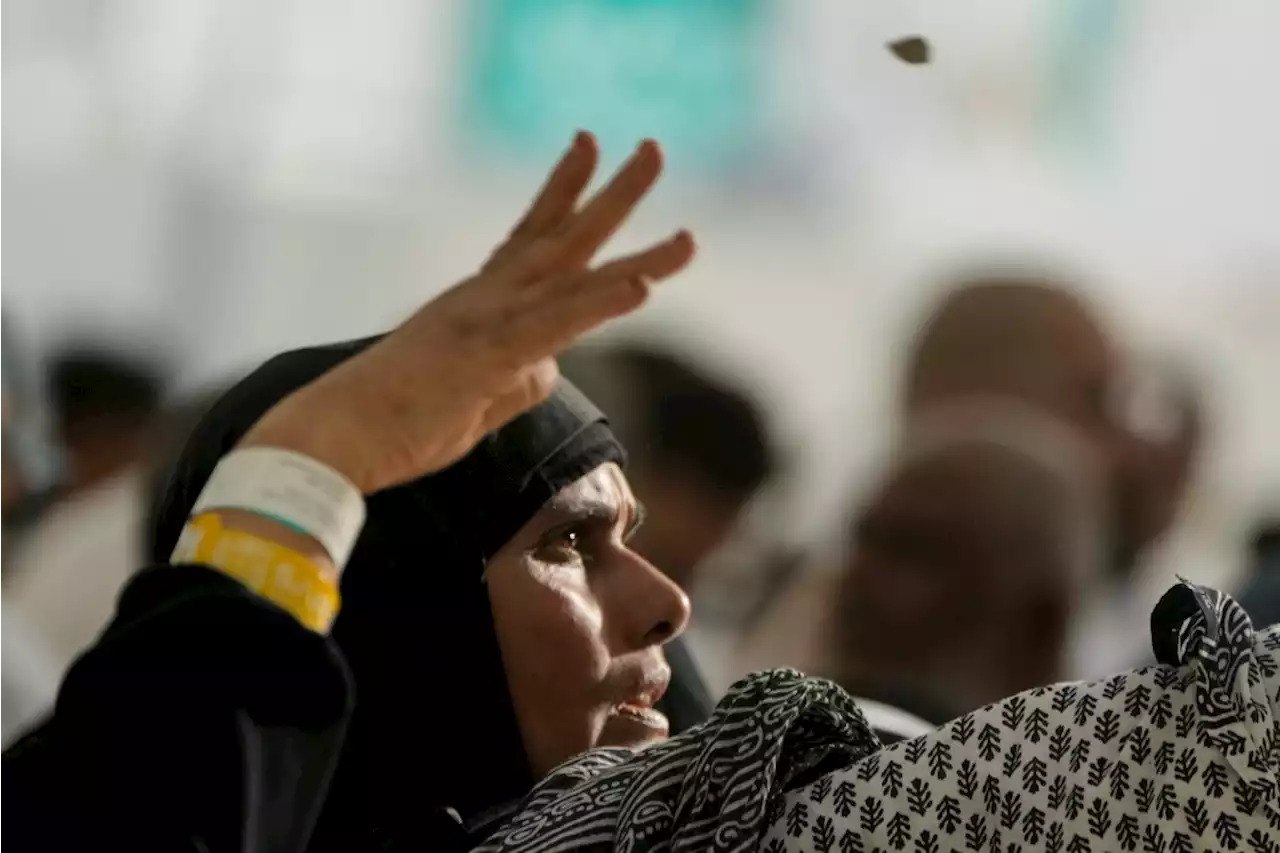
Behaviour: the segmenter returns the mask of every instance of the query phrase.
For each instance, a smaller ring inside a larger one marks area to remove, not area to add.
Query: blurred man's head
[[[1115,538],[1114,570],[1130,570],[1142,550],[1172,523],[1189,476],[1198,438],[1195,414],[1186,396],[1169,401],[1185,420],[1174,436],[1156,440],[1139,432],[1131,420],[1131,371],[1119,346],[1083,298],[1047,277],[1017,272],[995,272],[962,278],[926,321],[915,340],[906,375],[903,399],[906,417],[958,399],[1014,399],[1036,407],[1080,431],[1102,452],[1107,469]]]
[[[963,428],[917,432],[878,490],[854,519],[835,621],[836,673],[854,689],[860,684],[896,687],[949,702],[957,714],[1015,692],[1059,679],[1071,610],[1102,536],[1087,475],[1091,455],[1059,431],[1038,432],[1035,416],[972,421]]]
[[[26,466],[20,456],[22,440],[13,432],[21,415],[19,402],[11,396],[6,386],[0,406],[0,421],[3,425],[4,437],[2,449],[3,463],[3,511],[6,516],[23,502],[29,491],[27,485]]]
[[[68,451],[68,474],[70,487],[75,490],[91,486],[127,469],[140,460],[146,453],[148,431],[159,408],[163,391],[161,372],[148,363],[121,355],[108,348],[87,346],[63,349],[50,359],[48,369],[51,404],[59,433]]]
[[[964,280],[947,295],[928,318],[916,337],[906,377],[904,399],[909,411],[963,396],[1005,396],[1029,402],[1093,435],[1104,435],[1111,427],[1107,410],[1109,389],[1121,368],[1116,347],[1099,319],[1079,296],[1050,282],[1017,277],[982,276]]]
[[[0,522],[3,528],[3,548],[11,555],[56,497],[65,479],[64,453],[51,423],[46,389],[32,359],[9,325],[5,324],[0,340],[3,352],[0,362],[0,383],[3,387],[3,398],[0,404],[0,422],[2,429],[3,507]],[[4,559],[6,582],[14,560]]]
[[[648,508],[647,520],[633,541],[634,548],[684,587],[692,583],[697,566],[728,538],[745,506],[774,472],[776,461],[762,413],[746,394],[670,354],[646,347],[622,346],[579,350],[561,359],[561,370],[603,408],[629,453],[628,477],[637,496]]]

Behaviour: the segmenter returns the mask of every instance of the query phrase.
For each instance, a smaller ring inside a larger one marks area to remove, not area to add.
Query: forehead
[[[549,501],[544,510],[555,512],[572,512],[577,509],[605,504],[621,507],[631,504],[634,500],[629,483],[619,467],[616,463],[605,463],[562,489]]]

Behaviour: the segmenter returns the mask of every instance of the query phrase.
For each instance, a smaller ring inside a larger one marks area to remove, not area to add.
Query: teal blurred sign
[[[464,121],[470,140],[542,161],[565,147],[575,129],[594,130],[611,161],[646,136],[660,139],[673,166],[727,166],[754,153],[760,138],[766,0],[468,0],[463,82]]]
[[[1115,71],[1124,39],[1130,8],[1113,0],[1056,0],[1049,7],[1049,44],[1045,54],[1049,60],[1046,124],[1049,146],[1069,156],[1095,165],[1106,158],[1108,147],[1108,135],[1112,106],[1109,95],[1115,83]]]

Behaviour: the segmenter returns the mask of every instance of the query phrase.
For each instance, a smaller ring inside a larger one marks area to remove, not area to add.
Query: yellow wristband
[[[319,633],[327,633],[340,607],[337,569],[323,569],[305,557],[274,542],[244,531],[224,527],[216,513],[206,513],[190,519],[173,553],[172,562],[206,565],[236,579],[249,589],[287,611],[306,627]]]

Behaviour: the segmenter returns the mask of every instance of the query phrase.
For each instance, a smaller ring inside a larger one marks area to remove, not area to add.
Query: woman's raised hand
[[[242,445],[267,445],[296,450],[331,465],[368,494],[446,467],[463,456],[486,434],[549,396],[558,376],[554,355],[608,320],[632,312],[645,302],[652,284],[680,272],[694,256],[693,238],[685,230],[635,253],[594,266],[590,262],[659,179],[663,160],[658,144],[646,140],[601,191],[580,207],[579,200],[597,167],[598,149],[592,136],[580,132],[511,234],[479,272],[426,304],[403,325],[366,350],[279,403],[247,435]]]

